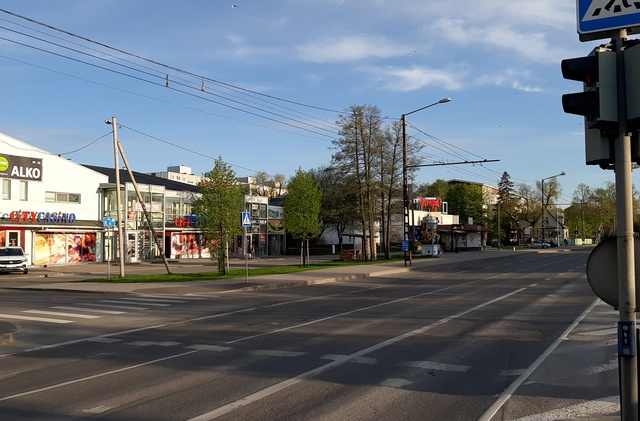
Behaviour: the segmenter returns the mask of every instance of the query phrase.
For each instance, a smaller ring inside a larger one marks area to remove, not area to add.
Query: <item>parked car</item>
[[[551,246],[551,244],[549,242],[540,240],[534,240],[531,247],[535,249],[543,249],[550,248]]]
[[[0,272],[10,272],[19,271],[24,274],[28,274],[28,261],[26,255],[21,247],[10,246],[8,247],[0,247]]]

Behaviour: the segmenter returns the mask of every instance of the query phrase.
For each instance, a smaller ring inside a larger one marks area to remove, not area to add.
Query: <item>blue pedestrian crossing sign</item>
[[[640,29],[640,1],[636,0],[577,0],[577,21],[579,37],[581,41],[588,41],[610,37],[615,30],[627,29],[628,34],[638,33]]]
[[[250,212],[242,212],[241,215],[241,222],[243,227],[250,227],[251,225],[251,217]]]

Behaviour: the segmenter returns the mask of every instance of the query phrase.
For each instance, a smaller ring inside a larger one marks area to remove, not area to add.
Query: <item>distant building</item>
[[[150,175],[170,180],[197,186],[202,180],[203,176],[193,175],[191,167],[181,165],[179,166],[171,166],[167,167],[167,171],[148,173]]]

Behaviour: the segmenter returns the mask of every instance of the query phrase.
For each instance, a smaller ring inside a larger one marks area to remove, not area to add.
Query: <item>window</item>
[[[79,204],[81,203],[81,195],[76,193],[49,192],[45,192],[45,201],[48,202],[76,203]]]
[[[2,186],[2,199],[5,200],[10,200],[11,198],[11,180],[9,179],[3,179]]]
[[[21,181],[20,182],[20,200],[23,201],[27,201],[28,199],[28,181],[23,180]]]

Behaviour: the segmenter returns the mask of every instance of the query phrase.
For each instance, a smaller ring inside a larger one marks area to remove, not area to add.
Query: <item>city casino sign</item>
[[[0,177],[37,181],[42,181],[42,159],[38,158],[21,157],[4,154],[0,154]]]

